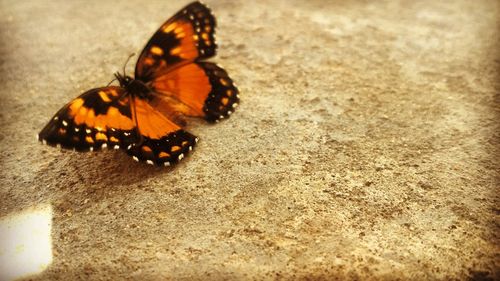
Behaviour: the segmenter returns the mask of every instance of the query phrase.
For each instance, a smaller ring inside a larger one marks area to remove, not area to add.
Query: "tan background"
[[[6,216],[45,202],[54,207],[52,236],[54,260],[51,266],[34,280],[107,279],[236,279],[460,279],[499,280],[499,219],[500,5],[499,1],[342,1],[207,1],[218,20],[219,55],[214,59],[225,67],[241,89],[241,105],[230,119],[212,126],[196,119],[187,128],[202,139],[193,153],[174,169],[162,169],[136,163],[122,152],[73,153],[37,144],[35,135],[61,106],[86,89],[107,84],[131,52],[139,52],[156,28],[188,1],[43,1],[0,1],[0,165],[0,216]]]

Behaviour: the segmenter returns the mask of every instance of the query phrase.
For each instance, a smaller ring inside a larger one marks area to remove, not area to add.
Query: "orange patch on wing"
[[[150,50],[152,54],[156,55],[161,56],[165,53],[163,51],[160,47],[156,46],[152,46]]]
[[[164,136],[172,132],[176,131],[180,129],[178,126],[152,107],[148,102],[136,97],[133,104],[136,109],[132,111],[137,121],[139,132],[143,135],[155,139],[159,139]]]
[[[76,115],[82,106],[84,102],[85,101],[81,98],[77,98],[70,103],[69,108],[69,115],[74,116]]]
[[[222,85],[225,86],[229,85],[228,81],[224,78],[220,78],[219,80]]]
[[[85,120],[85,124],[89,127],[93,128],[95,123],[95,113],[93,109],[88,109],[87,114]]]
[[[105,114],[100,114],[96,116],[93,109],[82,106],[78,111],[73,121],[77,125],[85,124],[88,128],[95,128],[98,130],[103,131],[108,128],[112,128],[124,130],[131,130],[135,127],[133,120],[120,112],[116,107],[111,106]]]
[[[130,130],[134,128],[134,124],[133,120],[125,115],[124,115],[115,107],[110,107],[105,115],[98,115],[96,119],[96,127],[98,122],[100,126],[101,125],[104,125],[104,127],[113,128],[124,130]]]
[[[165,33],[169,33],[177,27],[177,23],[174,22],[174,23],[169,24],[163,27],[162,30]]]
[[[173,55],[177,55],[181,52],[181,48],[179,47],[177,47],[175,48],[171,50],[170,49],[170,54]]]
[[[88,135],[85,139],[88,143],[93,144],[94,142],[94,140],[89,136]]]
[[[98,94],[103,101],[107,103],[110,102],[111,102],[111,100],[107,94],[107,93],[103,91],[99,91]]]
[[[116,89],[112,88],[108,88],[107,91],[107,93],[112,95],[114,97],[118,96],[118,93]]]
[[[75,124],[80,125],[84,123],[85,123],[85,118],[87,117],[88,109],[88,108],[82,106],[79,110],[75,113],[76,115],[74,119]]]
[[[178,68],[153,81],[153,88],[158,92],[166,94],[168,96],[173,96],[178,100],[187,105],[188,109],[181,112],[190,116],[204,116],[203,107],[206,99],[211,90],[211,84],[204,70],[196,64],[192,63]]]
[[[162,152],[159,153],[158,157],[161,158],[170,157],[170,154],[162,151]]]
[[[107,141],[107,136],[103,133],[99,133],[101,132],[97,133],[96,132],[95,138],[96,140],[100,140]]]
[[[176,38],[180,39],[180,45],[174,48],[169,52],[173,55],[177,55],[183,59],[194,59],[198,57],[198,50],[196,46],[198,39],[193,28],[192,24],[189,22],[184,22],[180,21],[176,23],[176,28],[173,30],[176,36]]]

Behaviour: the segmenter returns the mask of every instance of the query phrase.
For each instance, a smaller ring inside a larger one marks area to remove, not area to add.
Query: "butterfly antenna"
[[[112,83],[118,79],[116,78],[113,79],[108,83],[106,87],[107,87]]]
[[[123,73],[125,77],[126,75],[125,70],[126,66],[131,58],[135,55],[135,53],[131,53],[133,54],[130,54],[125,63],[123,67]]]

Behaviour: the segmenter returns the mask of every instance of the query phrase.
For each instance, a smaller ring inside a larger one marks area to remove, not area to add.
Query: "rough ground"
[[[35,135],[61,106],[86,89],[107,84],[131,52],[138,53],[158,26],[188,1],[0,1],[0,218],[45,203],[53,207],[53,263],[33,280],[197,279],[201,280],[242,279],[451,279],[500,280],[499,211],[500,26],[500,4],[497,0],[401,1],[231,1],[207,1],[218,20],[219,55],[214,59],[225,67],[240,87],[242,103],[230,119],[213,126],[197,120],[190,122],[188,129],[202,139],[192,154],[171,170],[136,163],[120,151],[79,154],[37,144]]]

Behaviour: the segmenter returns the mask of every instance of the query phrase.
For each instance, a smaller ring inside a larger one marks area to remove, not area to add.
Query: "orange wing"
[[[195,60],[208,58],[214,56],[216,50],[215,35],[214,35],[216,24],[215,18],[207,7],[199,2],[193,2],[182,9],[176,14],[168,20],[159,28],[146,45],[138,59],[135,71],[135,78],[146,82],[151,80],[155,77],[159,76],[178,66]]]
[[[159,112],[145,100],[135,97],[133,100],[133,108],[132,113],[137,123],[137,129],[141,136],[141,141],[127,148],[127,153],[133,157],[137,161],[145,161],[150,164],[169,166],[174,163],[180,161],[195,145],[197,141],[196,137],[182,129]]]
[[[87,91],[60,109],[47,125],[41,131],[38,136],[39,140],[53,146],[60,146],[64,148],[80,151],[90,151],[106,147],[111,147],[116,149],[126,147],[133,143],[137,142],[138,138],[130,109],[130,105],[129,98],[124,95],[124,89],[119,87],[112,86],[110,87],[98,88]]]
[[[238,104],[238,90],[225,70],[213,63],[207,62],[196,62],[181,66],[155,79],[151,83],[152,89],[157,93],[156,97],[163,99],[167,99],[177,101],[168,103],[174,110],[178,111],[187,116],[203,117],[209,121],[215,121],[229,116]]]
[[[84,93],[63,107],[42,130],[38,136],[39,140],[50,145],[80,151],[91,151],[107,147],[117,149],[123,149],[137,161],[145,161],[149,164],[169,166],[181,160],[195,145],[198,138],[184,131],[174,123],[164,116],[146,101],[136,97],[132,99],[123,88],[112,86],[101,88],[93,89]]]

